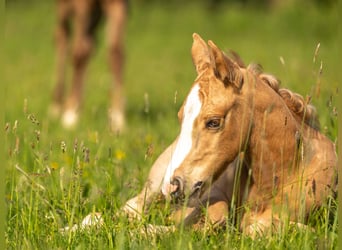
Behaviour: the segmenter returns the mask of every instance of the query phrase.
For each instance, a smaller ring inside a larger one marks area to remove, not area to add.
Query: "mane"
[[[293,113],[311,127],[319,131],[320,126],[316,109],[313,105],[309,104],[310,99],[307,101],[304,100],[303,96],[288,89],[284,88],[280,88],[280,81],[274,76],[270,74],[263,73],[262,66],[258,64],[249,64],[246,69],[248,70],[261,79],[265,83],[271,87],[284,101],[287,106],[291,111]],[[236,62],[239,64],[241,63]]]

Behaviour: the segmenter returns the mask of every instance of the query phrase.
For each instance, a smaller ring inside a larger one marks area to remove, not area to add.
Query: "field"
[[[76,130],[68,131],[63,129],[58,121],[49,118],[48,109],[55,78],[54,23],[54,1],[13,1],[8,3],[5,12],[4,37],[4,59],[2,81],[5,95],[4,106],[6,165],[5,189],[7,213],[6,217],[5,240],[8,249],[207,249],[337,249],[338,220],[335,212],[337,205],[334,201],[326,205],[310,224],[315,230],[295,228],[286,229],[271,236],[252,239],[230,227],[224,230],[196,232],[184,227],[172,234],[147,236],[140,233],[148,223],[167,224],[167,210],[152,208],[143,222],[130,223],[125,216],[118,215],[118,211],[128,198],[133,197],[142,188],[150,167],[156,158],[176,136],[179,131],[177,112],[195,77],[190,54],[193,32],[197,32],[207,40],[211,39],[224,49],[232,49],[240,54],[246,63],[255,62],[262,64],[264,69],[278,77],[284,86],[306,96],[311,96],[319,114],[322,131],[333,141],[337,141],[337,107],[339,66],[337,34],[338,9],[334,7],[318,6],[309,1],[272,10],[239,5],[235,2],[208,9],[207,4],[193,1],[179,6],[171,3],[162,5],[157,1],[152,4],[145,4],[141,1],[131,1],[126,36],[125,88],[127,107],[127,127],[121,135],[111,133],[107,126],[108,91],[111,79],[106,62],[106,51],[102,28],[98,34],[98,47],[88,69],[80,122]],[[104,213],[104,226],[100,229],[61,234],[59,228],[77,223],[92,210]]]

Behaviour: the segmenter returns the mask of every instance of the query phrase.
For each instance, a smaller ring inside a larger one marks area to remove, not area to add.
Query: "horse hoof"
[[[110,124],[109,124],[111,132],[116,132],[118,133],[122,132],[125,126],[125,119],[124,112],[119,110],[111,110],[109,113],[109,120]]]
[[[64,112],[62,119],[62,124],[64,128],[69,129],[73,129],[76,125],[78,121],[78,115],[76,111],[74,110],[69,109]]]
[[[140,219],[143,212],[142,209],[141,205],[138,202],[136,198],[133,198],[128,201],[127,201],[122,210],[125,215],[129,217],[128,218],[136,219]]]
[[[104,222],[101,213],[95,212],[96,213],[91,213],[86,216],[82,221],[80,224],[75,224],[71,227],[67,226],[59,230],[62,234],[70,232],[75,232],[78,230],[84,230],[94,228],[99,228],[103,226]]]

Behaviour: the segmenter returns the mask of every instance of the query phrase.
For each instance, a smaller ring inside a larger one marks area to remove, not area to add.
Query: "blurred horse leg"
[[[66,102],[65,110],[63,115],[62,122],[65,127],[73,127],[77,123],[78,117],[78,110],[81,102],[83,89],[85,72],[94,43],[94,37],[95,29],[98,23],[100,15],[100,9],[97,3],[92,0],[86,1],[73,1],[74,21],[74,36],[72,52],[72,63],[73,75],[71,92]]]
[[[116,132],[122,130],[125,124],[125,117],[124,113],[125,111],[123,85],[123,75],[124,53],[124,31],[127,15],[127,0],[104,0],[104,10],[107,20],[106,35],[108,47],[109,55],[109,63],[111,72],[113,76],[113,82],[111,90],[111,106],[109,110],[109,118],[110,126],[111,130]]]
[[[53,93],[53,101],[50,107],[49,111],[49,115],[53,118],[58,118],[61,112],[64,100],[65,88],[65,75],[66,65],[68,50],[68,43],[70,39],[70,20],[72,12],[72,2],[63,0],[57,0],[57,26],[55,34],[56,44],[56,73],[57,81]]]
[[[123,81],[124,47],[124,29],[127,13],[127,0],[86,0],[82,1],[74,0],[57,0],[57,16],[58,21],[56,34],[57,46],[57,83],[54,90],[53,97],[53,103],[49,113],[53,116],[57,117],[61,111],[65,89],[65,74],[67,62],[68,48],[71,39],[71,33],[70,24],[73,23],[72,64],[72,80],[71,93],[65,101],[64,112],[62,118],[63,127],[69,128],[73,127],[78,121],[78,113],[82,99],[83,88],[86,68],[94,45],[94,34],[102,12],[101,7],[107,18],[107,24],[106,37],[107,39],[110,70],[113,77],[113,81],[111,91],[111,101],[109,113],[110,126],[113,131],[121,131],[125,125],[124,104]]]

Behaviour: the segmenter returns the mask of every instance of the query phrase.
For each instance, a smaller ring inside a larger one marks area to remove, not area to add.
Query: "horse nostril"
[[[202,187],[203,183],[204,182],[201,181],[197,182],[194,186],[194,190],[200,189]]]
[[[184,185],[182,179],[180,177],[176,177],[171,181],[171,185],[177,186],[176,187],[176,188],[171,194],[172,197],[177,199],[181,198],[181,197],[183,193],[183,189]]]

